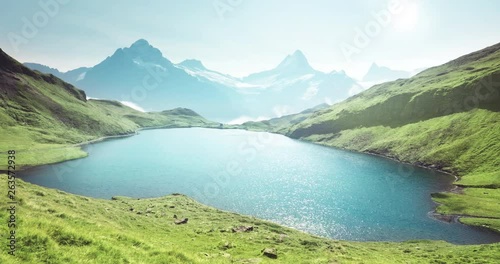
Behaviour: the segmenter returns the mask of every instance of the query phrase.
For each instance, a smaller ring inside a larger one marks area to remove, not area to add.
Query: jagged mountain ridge
[[[267,116],[272,117],[299,112],[323,103],[336,103],[352,95],[352,88],[358,86],[357,82],[342,71],[338,72],[325,73],[315,70],[309,63],[304,53],[298,50],[287,56],[274,69],[253,74],[241,79],[206,68],[201,61],[193,59],[174,64],[146,40],[140,38],[129,47],[117,49],[113,54],[91,68],[81,68],[64,73],[44,66],[27,64],[40,71],[53,74],[86,91],[89,97],[132,102],[149,111],[167,108],[184,107],[192,109],[209,118],[225,122],[243,116]],[[277,113],[276,109],[282,109]]]

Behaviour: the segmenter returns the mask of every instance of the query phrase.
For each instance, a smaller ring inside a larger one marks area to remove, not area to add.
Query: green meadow
[[[9,218],[7,190],[7,175],[0,177],[0,187],[6,193],[0,196],[0,217],[5,224],[0,225],[0,239],[4,241],[0,256],[0,263],[327,263],[493,263],[500,258],[500,244],[459,246],[440,241],[374,242],[337,241],[318,237],[255,218],[215,209],[201,204],[181,194],[149,199],[117,197],[111,200],[88,198],[38,186],[16,179],[16,256],[8,255],[9,230],[6,223]],[[336,105],[278,119],[227,127],[275,132],[324,145],[384,155],[401,161],[447,171],[459,176],[459,192],[434,194],[432,198],[441,204],[437,209],[440,213],[463,216],[459,221],[500,231],[499,177],[500,125],[498,91],[500,56],[498,45],[424,72],[412,78],[379,85]],[[7,160],[7,150],[16,149],[16,165],[18,169],[83,157],[87,154],[80,149],[80,144],[105,137],[134,135],[139,129],[181,127],[219,127],[218,123],[210,122],[187,108],[151,113],[142,113],[114,101],[88,100],[82,91],[52,76],[30,70],[0,51],[0,151],[0,160]],[[487,89],[491,94],[470,107],[455,103],[475,95],[478,88],[486,82],[494,84]],[[240,226],[253,227],[249,232],[233,232]],[[264,249],[275,252],[277,259],[262,254]],[[176,224],[175,220],[188,218],[186,224]],[[6,170],[6,162],[0,164],[0,169]]]
[[[433,199],[441,204],[436,211],[440,213],[459,216],[462,223],[484,227],[500,232],[500,204],[497,199],[500,178],[500,43],[482,50],[466,55],[442,65],[428,69],[409,79],[402,79],[377,85],[344,101],[324,109],[292,115],[266,121],[245,123],[239,128],[279,133],[295,138],[328,146],[381,155],[403,162],[448,172],[460,178],[455,184],[464,189],[458,192],[433,195]]]
[[[0,225],[0,235],[4,245],[0,255],[0,263],[212,263],[435,263],[492,263],[500,258],[500,244],[458,246],[440,241],[374,242],[358,242],[338,241],[322,238],[251,217],[223,211],[203,205],[186,196],[176,195],[147,199],[116,197],[111,200],[95,199],[71,194],[30,184],[18,179],[16,188],[17,210],[17,249],[14,257],[7,254],[7,224]],[[7,199],[3,194],[0,203],[0,219],[8,218]],[[266,248],[276,250],[277,260],[263,255],[261,251]],[[232,232],[238,226],[252,226],[254,231],[242,232]],[[6,190],[7,177],[3,174],[0,178],[0,189]],[[186,224],[174,224],[175,218],[189,218]]]

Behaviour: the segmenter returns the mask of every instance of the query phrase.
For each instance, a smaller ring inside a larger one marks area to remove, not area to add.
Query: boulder
[[[275,248],[266,248],[262,250],[262,254],[267,257],[274,259],[277,259],[278,258],[277,251]]]
[[[232,228],[232,232],[249,232],[254,230],[253,226],[240,226]]]
[[[184,219],[176,220],[173,222],[178,225],[181,224],[186,224],[188,222],[188,218],[182,218]]]

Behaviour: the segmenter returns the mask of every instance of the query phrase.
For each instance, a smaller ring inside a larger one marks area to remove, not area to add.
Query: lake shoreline
[[[500,243],[459,245],[439,240],[426,240],[399,242],[353,241],[325,238],[247,215],[237,214],[200,203],[184,195],[166,195],[150,199],[141,199],[126,197],[115,197],[116,200],[91,198],[41,186],[20,180],[18,184],[24,190],[18,194],[26,202],[18,204],[20,211],[31,216],[24,219],[22,238],[41,237],[53,245],[58,245],[53,230],[61,230],[72,237],[75,242],[62,246],[40,247],[40,252],[48,252],[53,255],[63,255],[70,250],[85,250],[72,255],[76,258],[95,262],[95,258],[88,258],[87,252],[106,250],[116,252],[100,262],[116,262],[117,256],[126,256],[131,263],[145,261],[149,263],[158,263],[157,255],[167,255],[177,251],[181,258],[166,263],[199,263],[191,260],[201,259],[200,263],[212,262],[229,263],[227,256],[231,255],[236,262],[263,263],[268,259],[260,257],[264,248],[276,248],[280,259],[268,261],[279,263],[290,263],[303,261],[355,263],[366,261],[373,263],[395,263],[410,262],[415,263],[436,262],[445,258],[449,261],[458,263],[464,260],[490,262],[494,262],[498,254]],[[173,215],[189,218],[189,222],[182,225],[175,225]],[[253,231],[233,233],[232,229],[241,226],[253,226]],[[34,257],[37,252],[25,251],[22,256]],[[0,257],[0,262],[9,258],[4,252]],[[8,176],[0,174],[1,182],[6,182]],[[84,246],[75,243],[80,241],[87,242]],[[68,261],[66,257],[61,262]],[[235,246],[237,250],[230,249]]]
[[[57,159],[47,163],[39,164],[18,165],[17,170],[22,171],[30,169],[41,166],[58,164],[67,161],[83,158],[87,157],[89,154],[82,150],[81,147],[87,145],[104,141],[112,139],[116,139],[129,137],[137,135],[140,131],[145,130],[164,129],[187,128],[199,128],[216,129],[220,128],[213,126],[176,126],[169,125],[165,126],[141,127],[130,133],[113,135],[105,136],[100,137],[77,143],[65,145],[59,147],[49,148],[43,148],[28,150],[15,150],[19,153],[21,152],[44,151],[48,151],[57,149],[78,148],[82,151],[88,154],[72,158]],[[0,169],[0,173],[7,173],[7,170]]]
[[[317,142],[306,140],[298,139],[298,140],[315,144],[322,146],[328,147],[351,152],[356,153],[360,153],[367,154],[375,156],[392,160],[399,163],[422,168],[427,169],[431,171],[446,174],[454,177],[455,179],[448,188],[438,193],[450,193],[463,194],[463,191],[466,187],[457,184],[461,177],[457,175],[450,171],[441,169],[441,166],[436,164],[426,164],[422,162],[412,163],[404,161],[394,156],[385,155],[385,154],[373,151],[360,151],[324,144]],[[465,226],[485,230],[496,234],[500,234],[500,230],[487,226],[480,226],[464,223],[459,219],[464,218],[480,218],[499,219],[494,217],[475,216],[462,214],[444,214],[437,211],[438,208],[441,204],[432,199],[432,193],[431,195],[431,199],[436,205],[434,209],[428,212],[428,216],[438,221],[449,223],[458,223]]]
[[[437,165],[422,164],[414,164],[403,161],[395,157],[385,155],[381,153],[365,151],[357,151],[323,144],[311,141],[298,140],[304,142],[311,143],[330,148],[334,148],[345,151],[367,154],[389,159],[397,162],[401,164],[405,164],[443,173],[454,177],[456,182],[458,178],[457,176],[448,171],[437,169]],[[140,128],[131,133],[101,137],[72,145],[66,147],[79,147],[111,139],[115,139],[129,137],[136,135],[142,130],[164,129],[181,128],[198,128],[219,129],[221,128],[210,126],[159,126],[157,127],[146,127]],[[453,218],[453,221],[467,226],[478,227],[476,226],[468,225],[461,222],[459,220],[462,215],[454,215],[454,216],[438,213],[436,210],[438,203],[433,202],[437,204],[434,210],[430,211],[428,215],[434,219],[439,221],[452,222],[447,219]],[[48,164],[42,164],[29,167],[23,167],[23,170],[38,166],[61,163],[70,160],[68,159]],[[445,191],[453,192],[458,186],[451,183],[450,189]],[[79,157],[74,159],[84,158],[89,154],[86,152],[86,156]],[[485,228],[491,231],[496,231],[495,229]],[[225,128],[228,129],[239,129],[241,128]],[[286,136],[278,133],[273,133],[284,136]],[[241,129],[243,130],[247,131],[249,130]]]

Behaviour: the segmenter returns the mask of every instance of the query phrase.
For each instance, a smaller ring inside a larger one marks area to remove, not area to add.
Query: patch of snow
[[[141,112],[147,112],[144,109],[135,103],[128,101],[120,101],[120,103],[133,109]]]
[[[317,93],[319,91],[318,86],[319,88],[319,82],[312,82],[308,88],[306,90],[304,94],[301,99],[304,100],[309,100],[313,98]]]
[[[274,80],[263,85],[266,87],[279,87],[284,88],[282,87],[290,86],[298,82],[303,82],[311,79],[315,77],[315,74],[307,74],[305,75],[290,79],[291,78],[281,78],[281,80]]]
[[[187,67],[180,65],[176,65],[176,67],[183,70],[190,75],[199,79],[204,78],[210,81],[218,83],[226,86],[238,88],[258,88],[261,86],[257,85],[243,82],[237,78],[227,75],[216,72],[215,71],[198,69],[194,70]]]
[[[77,78],[76,81],[80,81],[84,79],[86,75],[86,72],[81,73]]]
[[[263,116],[261,116],[254,118],[247,116],[241,116],[237,118],[228,122],[228,124],[242,124],[246,122],[252,121],[256,122],[270,119],[270,118]]]
[[[154,66],[162,70],[162,71],[166,71],[168,70],[164,67],[158,64],[154,64]]]

